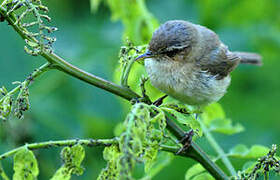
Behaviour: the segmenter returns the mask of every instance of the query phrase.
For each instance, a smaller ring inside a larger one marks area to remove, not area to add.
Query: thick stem
[[[80,69],[73,65],[69,63],[57,55],[53,53],[43,53],[42,56],[47,59],[47,60],[53,64],[53,67],[68,74],[85,82],[105,90],[124,98],[124,99],[131,100],[134,98],[140,98],[140,96],[128,88],[127,87],[123,87],[111,82],[101,78],[93,75]]]
[[[26,147],[31,150],[47,148],[54,147],[71,146],[77,144],[79,144],[91,147],[92,146],[110,146],[110,145],[118,143],[117,139],[96,139],[98,140],[90,139],[71,139],[73,140],[69,140],[51,141],[44,142],[29,144],[27,144],[12,150],[1,155],[0,156],[0,160],[1,160],[13,155],[23,148]]]
[[[215,179],[220,180],[225,180],[229,179],[225,173],[210,159],[204,151],[202,151],[196,143],[192,142],[190,147],[184,151],[179,154],[181,156],[189,157],[199,162]],[[168,130],[172,132],[172,134],[176,136],[177,139],[182,139],[185,135],[186,133],[173,121],[175,120],[173,116],[167,112],[165,110],[165,112],[167,119],[167,126]],[[174,153],[179,152],[177,151],[173,151]]]

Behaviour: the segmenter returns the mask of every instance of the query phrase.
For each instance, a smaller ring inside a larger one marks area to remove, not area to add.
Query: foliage
[[[31,180],[36,179],[39,173],[39,171],[37,161],[32,151],[31,151],[26,148],[23,148],[15,154],[14,159],[14,172],[13,179],[16,180],[20,180],[24,179],[27,180]]]
[[[121,20],[125,28],[125,30],[123,36],[125,40],[128,36],[132,41],[132,42],[138,45],[140,44],[141,45],[147,43],[151,37],[151,32],[153,32],[158,25],[157,21],[148,11],[145,4],[145,0],[121,0],[117,1],[111,0],[90,0],[92,9],[94,11],[96,11],[99,5],[102,1],[106,2],[111,11],[112,15],[111,17],[113,21],[120,20]]]
[[[138,163],[143,163],[145,167],[144,169],[145,177],[142,179],[153,177],[157,173],[159,168],[161,168],[169,163],[163,164],[159,166],[159,163],[163,161],[163,157],[157,158],[161,145],[168,143],[174,144],[171,139],[170,134],[166,130],[166,121],[164,111],[171,109],[164,107],[157,107],[153,105],[150,106],[144,103],[137,103],[132,106],[131,112],[128,114],[126,119],[123,124],[124,128],[119,128],[124,130],[120,135],[119,140],[119,146],[109,147],[104,150],[104,159],[108,160],[107,166],[102,172],[99,177],[99,179],[109,179],[113,177],[117,177],[117,179],[133,179],[133,170],[137,162]],[[191,120],[183,123],[190,126],[195,120]],[[165,161],[169,162],[168,157]]]
[[[194,129],[200,139],[204,134],[209,145],[219,150],[213,161],[236,159],[254,160],[258,159],[256,163],[246,162],[243,169],[238,167],[238,174],[230,174],[237,179],[255,178],[263,174],[266,178],[271,169],[279,174],[279,159],[276,155],[276,145],[270,150],[264,146],[254,145],[250,148],[240,144],[235,146],[226,153],[217,143],[215,139],[211,140],[207,137],[212,137],[212,133],[218,133],[226,135],[232,135],[244,131],[244,127],[238,123],[233,125],[231,120],[227,118],[221,106],[216,103],[206,107],[201,115],[198,109],[170,100],[158,107],[151,105],[150,97],[156,98],[162,94],[152,87],[142,75],[144,71],[142,64],[134,62],[136,56],[145,51],[146,46],[133,46],[145,43],[149,40],[153,31],[158,24],[156,19],[148,12],[144,0],[124,0],[114,1],[108,0],[104,3],[109,7],[112,14],[112,20],[121,20],[125,28],[124,39],[128,37],[133,43],[126,41],[125,46],[121,47],[119,58],[121,72],[118,68],[114,75],[116,81],[120,80],[122,87],[141,93],[142,97],[133,99],[131,109],[122,125],[118,126],[117,143],[112,144],[100,143],[105,146],[103,155],[108,164],[100,173],[98,179],[133,179],[138,178],[135,172],[136,167],[144,167],[141,176],[142,180],[151,179],[173,160],[174,155],[163,151],[179,150],[178,142],[172,134],[166,130],[167,122],[166,111],[175,117],[179,125],[185,130]],[[43,55],[47,53],[53,53],[52,44],[56,39],[46,34],[58,30],[45,24],[51,19],[46,15],[48,8],[42,5],[40,0],[21,0],[11,1],[3,0],[1,6],[1,12],[8,12],[4,17],[1,13],[1,21],[11,16],[16,20],[14,24],[26,39],[25,51],[31,55]],[[12,91],[8,92],[5,87],[0,89],[2,96],[0,100],[0,118],[6,120],[12,113],[19,118],[23,118],[23,112],[29,109],[29,85],[35,78],[51,67],[47,63],[34,72],[24,81]],[[67,146],[60,153],[64,164],[57,170],[52,179],[70,179],[73,174],[82,176],[84,169],[81,164],[85,156],[85,151],[82,145],[78,143],[73,146]],[[36,179],[39,173],[37,161],[32,151],[27,148],[14,149],[14,179]],[[186,173],[185,179],[214,179],[205,169],[201,164],[194,164]],[[102,0],[91,0],[91,9],[96,12]],[[0,165],[0,174],[3,179],[8,179],[2,167]],[[12,96],[19,92],[15,100]],[[201,7],[207,8],[202,2]],[[3,154],[0,159],[5,159]],[[43,147],[37,145],[38,149]],[[169,150],[163,147],[170,147]]]
[[[3,97],[0,96],[1,97],[0,102],[0,120],[7,120],[12,112],[17,118],[21,119],[24,117],[23,112],[29,110],[30,106],[29,97],[29,87],[30,83],[34,80],[34,78],[38,76],[44,72],[48,69],[48,63],[42,66],[34,71],[34,72],[30,74],[26,80],[22,82],[15,82],[12,84],[20,84],[15,88],[9,92],[7,90],[4,86],[0,88],[0,92]],[[13,95],[14,97],[18,91],[18,93],[16,98],[14,101]]]
[[[56,172],[52,178],[52,180],[70,180],[72,174],[81,175],[83,174],[84,168],[81,167],[81,164],[85,156],[85,152],[84,147],[78,144],[72,147],[66,147],[62,149],[61,153],[61,157],[64,163]]]
[[[26,45],[23,49],[29,54],[35,56],[43,52],[52,52],[52,45],[56,40],[56,38],[50,37],[47,33],[52,33],[57,30],[57,28],[46,25],[45,21],[50,22],[51,18],[45,13],[48,13],[48,8],[42,4],[40,0],[31,0],[31,2],[28,0],[4,0],[1,5],[1,7],[6,7],[7,11],[7,15],[11,14],[16,14],[17,10],[20,10],[18,17],[14,25],[18,25],[22,33],[28,37],[25,41],[26,41]],[[35,29],[35,32],[32,32],[32,29]]]

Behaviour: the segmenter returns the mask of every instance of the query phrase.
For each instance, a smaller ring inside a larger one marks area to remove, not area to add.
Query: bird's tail
[[[241,58],[241,59],[240,63],[244,64],[248,64],[260,66],[262,65],[262,58],[259,54],[246,52],[234,52],[234,54],[235,54]]]

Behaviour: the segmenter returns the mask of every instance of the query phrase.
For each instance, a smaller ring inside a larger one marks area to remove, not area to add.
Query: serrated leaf
[[[85,151],[82,145],[78,144],[71,147],[65,147],[61,152],[61,156],[64,162],[64,163],[61,168],[58,169],[52,178],[52,180],[56,180],[59,179],[64,180],[68,180],[70,179],[72,174],[81,175],[83,174],[84,169],[81,165],[82,162],[85,156]]]
[[[201,164],[196,164],[194,165],[190,168],[187,170],[185,177],[185,180],[214,180],[214,178],[208,173],[207,172]]]
[[[119,150],[118,146],[114,145],[113,145],[109,147],[104,148],[103,155],[104,159],[109,163],[107,163],[107,167],[102,169],[102,170],[97,179],[100,180],[114,179],[119,179],[120,167],[119,159],[121,155],[121,154],[119,151]]]
[[[249,150],[246,145],[242,144],[240,144],[236,146],[229,151],[228,156],[232,157],[241,158],[247,158],[256,159],[266,155],[269,151],[269,148],[266,147],[261,145],[253,145]]]
[[[198,135],[201,136],[202,136],[202,131],[199,123],[196,119],[194,115],[195,114],[185,115],[181,113],[180,113],[173,109],[164,107],[162,107],[160,108],[175,116],[177,121],[182,124],[189,126],[191,129],[196,130]]]
[[[85,156],[85,151],[83,147],[84,146],[77,144],[79,145],[76,145],[72,147],[71,146],[72,161],[72,165],[77,166],[75,167],[80,167],[83,160]]]
[[[37,179],[38,173],[39,175],[39,170],[38,166],[37,161],[32,151],[29,150],[25,147],[24,147],[15,154],[14,159],[14,172],[13,179],[16,180],[32,180]]]

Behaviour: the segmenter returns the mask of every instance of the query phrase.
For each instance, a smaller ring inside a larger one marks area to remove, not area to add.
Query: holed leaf
[[[29,148],[25,147],[23,148],[15,154],[14,159],[14,172],[13,179],[16,180],[32,180],[37,179],[38,173],[39,175],[39,170],[38,166],[37,161],[32,151],[31,151],[27,149]]]
[[[85,156],[85,151],[82,145],[77,144],[72,147],[65,147],[61,152],[61,156],[63,160],[64,163],[61,168],[58,169],[52,178],[52,180],[58,180],[56,179],[63,180],[68,180],[70,179],[72,174],[81,175],[83,174],[84,169],[81,165],[82,162]]]

